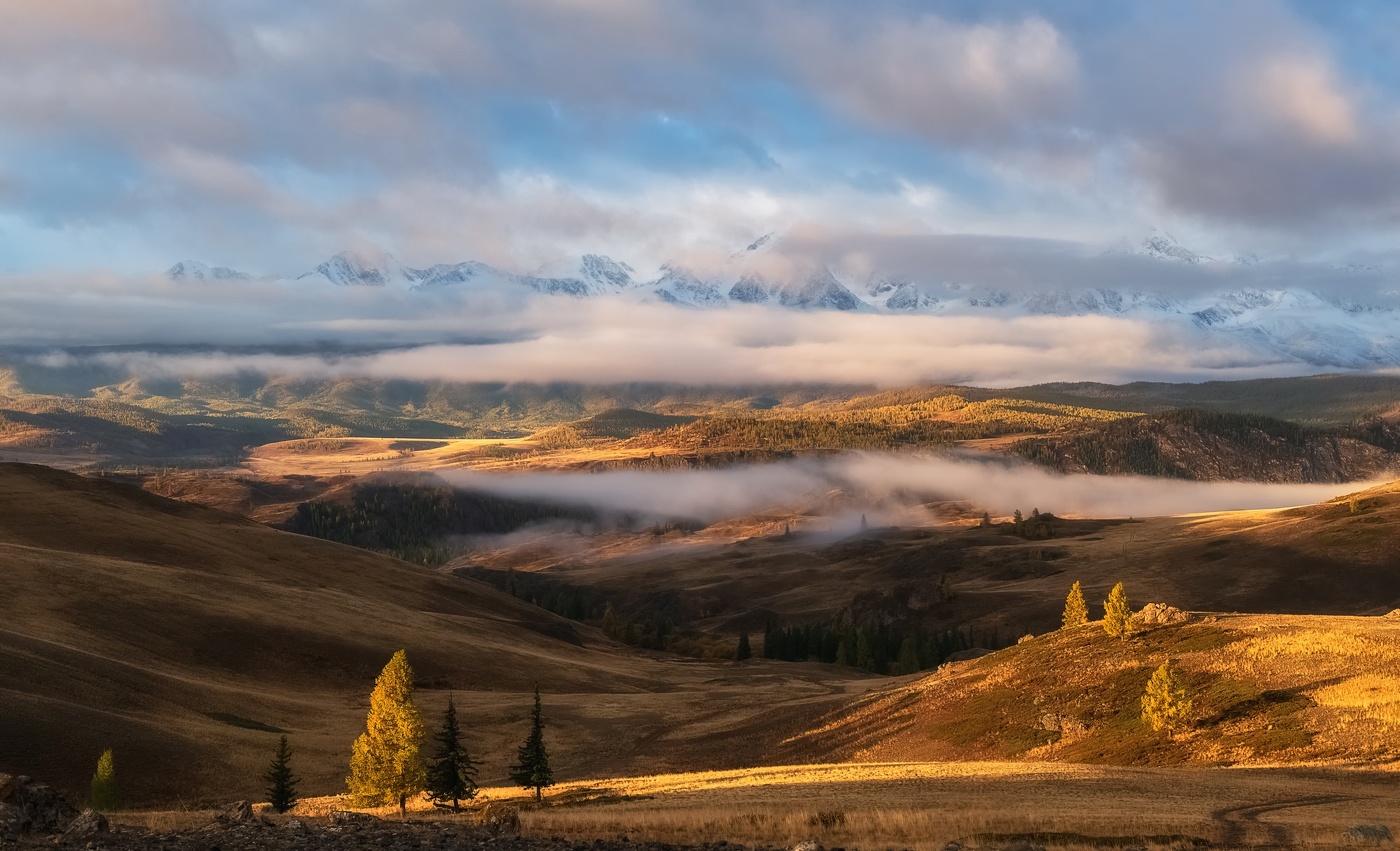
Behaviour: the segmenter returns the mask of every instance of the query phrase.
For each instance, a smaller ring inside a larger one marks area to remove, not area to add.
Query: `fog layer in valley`
[[[1103,517],[1153,516],[1229,510],[1266,509],[1316,503],[1380,483],[1286,484],[1175,481],[1154,478],[1060,475],[1019,463],[958,457],[873,453],[849,453],[834,457],[680,472],[623,471],[596,473],[497,475],[460,471],[444,472],[443,477],[458,486],[514,497],[589,505],[600,509],[651,516],[684,517],[710,522],[749,515],[771,509],[810,506],[837,491],[847,494],[852,504],[868,506],[877,520],[881,512],[933,500],[960,500],[999,515],[1036,508],[1062,516]]]

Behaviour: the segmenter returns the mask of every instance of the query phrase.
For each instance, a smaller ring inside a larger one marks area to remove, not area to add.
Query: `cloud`
[[[933,139],[960,143],[1003,138],[1041,120],[1063,117],[1077,89],[1078,64],[1073,48],[1051,23],[1033,16],[1016,22],[958,25],[927,13],[915,19],[877,19],[871,26],[852,21],[800,20],[783,39],[796,67],[826,97],[858,117],[879,125],[913,132]]]
[[[1250,347],[1248,339],[1214,336],[1183,326],[1099,316],[889,315],[794,311],[737,305],[722,310],[692,311],[620,298],[577,299],[533,295],[521,287],[448,289],[417,292],[380,288],[341,288],[315,281],[178,282],[95,276],[61,290],[33,278],[31,287],[0,289],[0,343],[56,348],[43,362],[57,368],[92,360],[134,375],[207,376],[249,371],[276,375],[465,381],[680,382],[698,384],[845,383],[890,386],[927,381],[1009,385],[1059,380],[1191,379],[1296,374],[1304,367]],[[91,351],[93,345],[122,347],[116,351]]]
[[[439,474],[455,486],[519,498],[547,500],[652,516],[686,517],[712,522],[755,514],[770,509],[798,509],[820,502],[835,489],[849,494],[855,504],[881,508],[930,500],[960,500],[1000,515],[1036,508],[1068,517],[1140,517],[1231,510],[1279,508],[1316,503],[1372,485],[1368,483],[1313,485],[1189,482],[1125,476],[1057,475],[1032,466],[996,460],[900,454],[850,453],[831,458],[742,466],[712,470],[665,472],[620,471],[582,474],[537,473],[503,476],[448,470]]]
[[[9,4],[0,33],[0,213],[23,228],[0,236],[0,250],[65,269],[187,256],[276,271],[308,266],[346,245],[369,244],[404,255],[524,262],[553,252],[668,253],[733,250],[760,233],[806,223],[834,232],[986,235],[1107,242],[1159,225],[1245,250],[1320,256],[1386,245],[1400,205],[1400,110],[1393,76],[1350,49],[1363,36],[1321,16],[1302,17],[1281,0],[1131,4],[1089,16],[1070,4],[690,0],[519,0],[448,0],[177,3],[172,0],[56,0]]]

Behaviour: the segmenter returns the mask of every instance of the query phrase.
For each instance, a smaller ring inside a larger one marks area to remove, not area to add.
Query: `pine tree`
[[[921,668],[918,656],[918,643],[914,635],[909,635],[902,642],[894,674],[900,675],[917,673]]]
[[[1067,597],[1062,617],[1062,626],[1067,629],[1081,626],[1088,623],[1088,613],[1086,604],[1079,581],[1075,581]]]
[[[1103,623],[1105,632],[1111,636],[1126,639],[1129,632],[1129,625],[1131,611],[1123,585],[1120,581],[1112,589],[1104,605],[1105,613]]]
[[[980,525],[984,528],[990,528],[992,525],[992,521],[989,512],[984,511],[984,513],[982,516]]]
[[[114,763],[114,754],[112,749],[107,749],[100,755],[95,772],[90,782],[89,807],[100,812],[109,812],[118,809],[120,803]]]
[[[511,769],[510,774],[511,780],[526,789],[533,789],[537,800],[542,799],[542,789],[554,785],[553,779],[543,735],[543,721],[540,695],[538,685],[535,690],[535,700],[532,715],[531,730],[526,740],[518,749],[516,763]]]
[[[283,734],[280,738],[274,759],[263,778],[268,784],[268,798],[272,809],[278,813],[286,813],[297,803],[296,790],[298,779],[293,776],[290,767],[290,760],[292,753],[287,737]]]
[[[860,525],[861,530],[867,530],[869,527],[867,518],[864,512],[861,516]]]
[[[870,637],[868,630],[862,629],[859,633],[855,652],[856,666],[867,670],[874,671],[876,667],[876,662]]]
[[[377,678],[371,697],[365,732],[354,742],[347,785],[352,796],[361,803],[371,805],[398,802],[401,818],[406,818],[406,802],[409,797],[423,791],[426,783],[425,770],[421,750],[424,733],[421,717],[413,701],[413,674],[404,650],[398,650]]]
[[[743,661],[752,658],[752,653],[750,641],[748,633],[744,632],[740,636],[736,653],[736,661]]]
[[[1180,727],[1192,710],[1193,703],[1175,670],[1170,666],[1170,662],[1164,662],[1153,674],[1142,697],[1142,719],[1158,732],[1170,732]]]
[[[473,799],[477,793],[476,777],[477,767],[461,743],[461,735],[453,699],[450,695],[441,728],[435,736],[437,748],[427,767],[427,790],[431,799],[439,806],[449,803],[453,811],[458,811],[461,801]]]

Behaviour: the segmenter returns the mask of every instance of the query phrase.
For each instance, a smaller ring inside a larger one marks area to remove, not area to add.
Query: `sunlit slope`
[[[281,730],[294,741],[307,793],[337,791],[373,679],[394,649],[407,648],[429,713],[439,711],[449,690],[456,690],[478,747],[490,749],[485,775],[501,775],[536,682],[550,695],[573,694],[564,704],[550,696],[560,769],[567,777],[595,764],[624,772],[647,740],[665,747],[678,769],[738,759],[713,745],[692,764],[688,740],[656,727],[656,718],[702,719],[694,736],[709,736],[709,725],[759,731],[737,740],[752,753],[772,726],[803,715],[794,706],[815,700],[812,713],[829,707],[853,675],[834,671],[768,673],[705,662],[674,668],[480,585],[344,546],[273,530],[226,514],[39,467],[0,464],[0,564],[4,585],[0,605],[0,770],[40,776],[75,791],[83,788],[101,749],[115,747],[125,788],[133,801],[201,800],[258,794],[259,775]],[[787,717],[764,717],[786,702]]]
[[[1259,615],[1210,615],[1182,625],[1158,627],[1123,640],[1107,636],[1098,623],[1044,635],[974,661],[952,664],[930,675],[865,697],[787,744],[793,757],[870,761],[1008,759],[1150,765],[1325,762],[1388,762],[1400,758],[1400,620],[1387,618]],[[1156,733],[1141,718],[1141,696],[1154,669],[1169,659],[1182,671],[1193,706],[1186,726],[1177,734]]]

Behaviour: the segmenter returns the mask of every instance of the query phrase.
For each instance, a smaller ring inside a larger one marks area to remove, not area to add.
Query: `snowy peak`
[[[647,285],[652,295],[664,302],[680,306],[697,307],[721,307],[727,305],[728,300],[721,283],[713,280],[702,280],[690,271],[676,264],[666,264],[661,267],[659,277]]]
[[[439,264],[422,269],[404,268],[403,273],[405,278],[414,289],[431,289],[472,283],[495,279],[506,279],[512,277],[478,260],[452,264]]]
[[[166,271],[166,277],[172,281],[187,281],[191,280],[206,281],[242,281],[251,280],[252,276],[246,273],[226,267],[220,266],[211,267],[198,261],[181,261],[176,263]]]
[[[827,267],[823,267],[810,273],[805,280],[794,281],[781,289],[778,294],[779,303],[790,308],[853,311],[867,307],[858,297],[838,281]]]
[[[407,281],[402,269],[394,258],[387,254],[374,258],[347,251],[335,255],[309,272],[298,276],[298,280],[321,277],[339,286],[364,286],[383,287]]]
[[[1183,246],[1170,233],[1162,232],[1149,235],[1143,242],[1140,250],[1141,254],[1158,259],[1195,265],[1211,262],[1212,258],[1195,252]]]
[[[631,266],[603,255],[586,254],[578,258],[555,261],[544,265],[531,274],[521,277],[525,284],[542,293],[569,295],[581,297],[621,292],[634,286],[632,275],[636,272]]]

